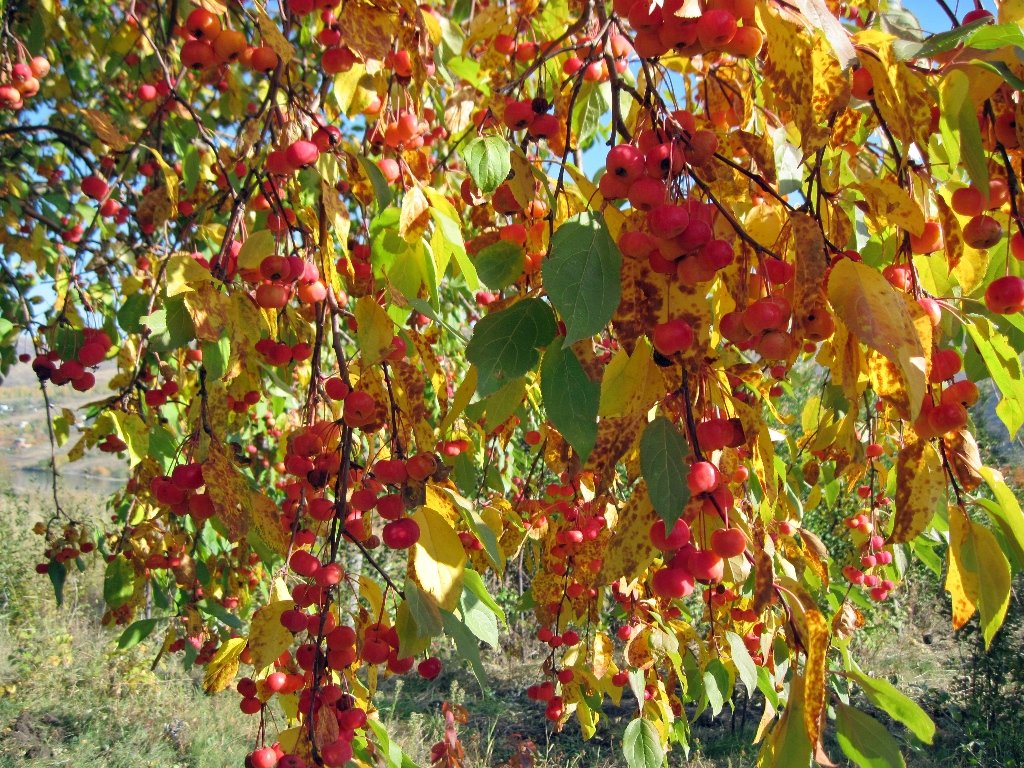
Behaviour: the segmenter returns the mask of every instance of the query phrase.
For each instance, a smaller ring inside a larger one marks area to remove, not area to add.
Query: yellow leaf
[[[1024,18],[1024,0],[1005,0],[998,4],[998,22],[1001,24],[1019,22]]]
[[[430,220],[429,213],[430,205],[426,197],[418,186],[412,186],[405,194],[402,204],[399,222],[399,234],[408,242],[414,242],[421,239]]]
[[[816,70],[812,55],[811,34],[803,25],[794,23],[769,8],[768,3],[758,3],[756,11],[759,24],[765,31],[766,51],[764,73],[770,88],[764,90],[771,93],[777,111],[786,111],[800,133],[800,145],[804,152],[812,152],[827,141],[829,133],[828,129],[819,124],[819,115],[815,115],[814,100]],[[824,76],[829,71],[822,67],[821,71]],[[826,57],[831,56],[823,51]]]
[[[605,369],[601,384],[599,416],[623,416],[646,412],[664,390],[663,379],[658,368],[653,360],[652,349],[646,338],[641,337],[631,355],[621,348],[615,355]]]
[[[238,269],[258,269],[263,259],[275,253],[276,249],[276,242],[274,234],[268,230],[260,230],[250,234],[243,243],[238,253],[237,260]]]
[[[828,312],[824,305],[824,279],[829,261],[824,239],[817,221],[811,216],[801,213],[793,213],[791,219],[794,241],[795,263],[793,305],[794,317],[797,323],[802,327],[812,323],[817,315]]]
[[[617,671],[614,662],[614,644],[607,634],[599,632],[594,635],[593,648],[593,653],[590,665],[593,674],[596,679],[600,680],[610,673]]]
[[[383,593],[377,582],[365,575],[359,575],[360,596],[364,598],[369,602],[373,615],[377,616],[381,614],[383,610]]]
[[[153,156],[161,170],[168,199],[170,203],[172,212],[176,213],[178,201],[179,176],[171,167],[157,150],[150,148],[148,149]]]
[[[80,111],[100,140],[116,151],[123,151],[129,148],[130,144],[129,140],[115,128],[109,116],[97,110],[85,109]]]
[[[866,180],[855,187],[863,194],[868,207],[868,215],[874,219],[878,229],[893,226],[898,226],[917,236],[922,234],[925,224],[925,217],[920,205],[891,177]]]
[[[451,611],[457,606],[461,595],[466,554],[461,541],[456,532],[444,517],[436,511],[427,507],[420,507],[412,518],[420,527],[420,538],[412,548],[411,557],[412,566],[419,585],[441,608]]]
[[[263,9],[257,6],[257,21],[264,43],[272,49],[278,56],[283,64],[288,64],[294,57],[295,50],[291,43],[282,34],[276,22],[269,18]]]
[[[874,100],[879,112],[896,138],[906,146],[914,142],[922,153],[927,153],[932,107],[936,101],[921,76],[914,72],[903,62],[897,60],[892,48],[894,38],[890,35],[873,30],[857,34],[857,41],[865,46],[872,45],[876,50],[872,51],[863,46],[860,50],[860,64],[872,75]]]
[[[527,206],[534,196],[536,180],[534,167],[520,149],[514,148],[510,155],[511,167],[510,177],[508,183],[516,200],[523,206]]]
[[[898,366],[905,379],[909,395],[911,420],[916,418],[920,410],[927,383],[928,359],[917,328],[904,299],[878,271],[862,263],[843,258],[833,267],[828,284],[828,295],[836,314],[859,340],[884,355]]]
[[[471,400],[476,390],[478,374],[476,366],[472,364],[467,371],[465,377],[456,391],[450,408],[443,418],[438,431],[442,437],[446,436],[453,425],[457,417],[461,415]]]
[[[972,491],[978,488],[983,481],[982,466],[979,449],[976,440],[969,431],[963,429],[952,433],[948,433],[942,437],[945,452],[951,468],[962,488],[968,491]]]
[[[895,515],[889,541],[902,544],[913,539],[927,529],[938,506],[945,496],[945,478],[939,454],[930,442],[917,438],[900,449],[896,464]]]
[[[804,615],[806,630],[806,636],[803,640],[807,657],[805,666],[804,687],[804,702],[803,719],[809,742],[816,745],[820,739],[821,719],[825,704],[826,668],[826,657],[830,642],[830,633],[828,623],[818,609],[810,609]]]
[[[390,349],[394,333],[394,323],[384,310],[374,299],[373,296],[368,295],[359,298],[356,303],[354,313],[357,322],[356,339],[361,355],[361,360],[364,367],[368,367],[380,361]]]
[[[946,587],[953,599],[953,625],[957,630],[967,622],[977,609],[987,650],[1003,622],[1009,605],[1011,582],[1010,565],[995,536],[986,526],[969,519],[965,511],[956,505],[949,508],[950,524],[949,564]]]
[[[205,282],[212,282],[214,279],[211,273],[196,261],[190,254],[178,253],[170,257],[165,271],[167,296],[170,297],[195,290],[197,286]]]
[[[952,604],[952,624],[954,629],[959,629],[966,624],[976,611],[979,592],[979,576],[976,569],[968,567],[974,563],[964,562],[963,550],[971,534],[971,524],[965,512],[957,506],[950,506],[949,511],[949,535],[948,566],[945,590],[951,594]]]
[[[250,498],[251,512],[250,521],[253,528],[266,545],[276,554],[283,558],[287,555],[291,539],[291,531],[284,525],[278,505],[263,493],[257,491],[251,493]]]
[[[282,613],[295,607],[291,599],[271,602],[256,611],[252,616],[248,644],[255,674],[270,666],[291,645],[293,638],[291,632],[282,626],[280,620]]]
[[[203,685],[204,691],[208,694],[214,694],[228,687],[236,675],[239,665],[239,657],[246,645],[246,638],[230,638],[223,643],[206,666]]]

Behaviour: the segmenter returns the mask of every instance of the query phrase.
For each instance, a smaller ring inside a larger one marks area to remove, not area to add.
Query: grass
[[[98,624],[102,610],[100,570],[94,562],[85,574],[70,577],[65,589],[65,606],[57,608],[49,581],[31,570],[41,541],[28,531],[36,515],[28,500],[34,496],[7,491],[0,494],[0,537],[5,543],[5,555],[0,561],[0,766],[26,768],[88,767],[93,768],[218,768],[229,765],[240,766],[256,726],[238,710],[235,698],[228,694],[212,698],[203,696],[195,677],[172,662],[150,670],[157,648],[150,643],[124,653],[113,650],[116,633],[103,630]],[[96,499],[64,491],[65,503],[78,514],[97,507]]]

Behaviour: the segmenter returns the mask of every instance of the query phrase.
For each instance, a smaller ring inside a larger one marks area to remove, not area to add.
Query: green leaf
[[[0,318],[0,339],[4,338],[14,328],[14,324],[6,318]]]
[[[191,145],[186,149],[183,164],[183,171],[182,178],[184,190],[190,193],[195,190],[199,180],[201,168],[198,150],[195,145]]]
[[[704,670],[702,678],[704,687],[713,715],[717,717],[722,710],[725,704],[731,697],[732,691],[731,680],[728,670],[720,660],[716,658],[711,661]]]
[[[136,645],[151,634],[159,622],[166,620],[162,618],[152,618],[135,621],[127,627],[121,635],[118,641],[118,648],[122,650],[126,650]]]
[[[195,337],[195,332],[193,322],[181,296],[175,296],[166,300],[163,308],[149,315],[142,317],[141,321],[151,330],[150,343],[157,351],[170,351],[183,347]]]
[[[214,617],[230,628],[241,630],[244,629],[244,624],[240,619],[218,603],[208,600],[202,600],[196,604],[199,611]]]
[[[509,143],[500,135],[492,135],[475,138],[466,144],[461,153],[469,173],[477,187],[485,194],[490,194],[507,178],[511,168]]]
[[[572,349],[553,343],[546,352],[541,367],[541,390],[548,418],[579,455],[581,463],[586,461],[596,442],[598,428],[597,421],[600,393],[600,384],[590,380]]]
[[[664,522],[667,530],[671,530],[681,515],[690,497],[689,490],[686,480],[687,472],[684,461],[690,449],[686,440],[668,419],[659,416],[647,425],[640,443],[640,462],[642,475],[647,482],[650,497],[655,510]]]
[[[524,251],[519,245],[506,241],[499,241],[479,251],[474,263],[480,280],[489,288],[493,290],[500,290],[514,283],[522,274],[524,266]]]
[[[129,333],[136,333],[142,330],[141,320],[148,307],[149,297],[145,291],[140,291],[126,298],[123,304],[118,310],[116,314],[118,325],[125,331]]]
[[[468,568],[464,573],[464,585],[465,589],[471,592],[497,616],[503,624],[507,623],[505,612],[495,600],[488,592],[481,576],[477,571]]]
[[[1007,23],[1005,24],[984,24],[969,36],[965,42],[966,46],[982,50],[992,50],[1012,46],[1020,48],[1024,47],[1024,31],[1018,23]]]
[[[611,106],[612,91],[610,82],[585,82],[580,91],[573,112],[573,120],[572,124],[573,132],[577,135],[580,147],[585,150],[594,143],[603,120],[609,113]]]
[[[956,167],[960,164],[961,151],[959,133],[959,111],[965,100],[969,102],[969,82],[966,76],[953,76],[954,72],[941,80],[939,90],[939,127],[942,138],[942,145],[951,167]],[[948,277],[949,268],[942,256],[937,272]]]
[[[517,378],[491,395],[467,406],[465,410],[466,416],[475,421],[484,420],[484,429],[489,432],[495,429],[512,416],[522,403],[526,395],[526,381],[521,378]]]
[[[905,726],[922,742],[931,744],[934,738],[936,728],[934,723],[926,712],[916,703],[903,694],[887,681],[869,677],[854,665],[847,672],[856,681],[871,703],[883,710],[891,717]]]
[[[57,351],[62,360],[74,359],[77,355],[83,343],[84,336],[81,330],[64,327],[59,327],[49,334],[51,349]]]
[[[477,638],[494,648],[498,648],[499,640],[499,633],[497,617],[493,611],[474,592],[463,590],[460,600],[459,609],[464,622]]]
[[[746,689],[749,697],[753,696],[758,686],[758,670],[742,638],[734,632],[727,630],[726,635],[730,648],[733,662],[736,666],[739,677]]]
[[[551,253],[542,266],[544,285],[553,304],[566,324],[565,345],[589,337],[602,330],[610,320],[619,304],[621,295],[621,253],[609,234],[603,217],[596,213],[582,213],[564,222],[555,232],[551,241]]]
[[[869,715],[842,703],[838,703],[836,712],[837,738],[843,753],[860,768],[905,768],[905,761],[894,738],[880,722]]]
[[[432,637],[441,633],[443,628],[441,615],[437,605],[428,598],[414,581],[407,579],[405,584],[404,593],[411,615],[416,625],[418,633],[421,637]]]
[[[960,154],[973,184],[980,189],[988,190],[988,176],[987,155],[984,148],[974,103],[970,95],[970,83],[966,73],[954,69],[944,77],[940,89],[940,117],[944,111],[949,114],[958,135]]]
[[[906,45],[901,52],[900,58],[906,60],[916,58],[924,58],[933,56],[937,54],[952,50],[963,43],[982,27],[989,26],[989,21],[985,19],[979,19],[968,24],[957,27],[951,30],[933,35],[920,45]]]
[[[980,467],[980,473],[995,497],[995,502],[982,498],[976,500],[986,511],[1002,533],[1019,568],[1024,567],[1024,513],[1014,493],[1005,482],[1001,473],[989,467]]]
[[[202,349],[203,356],[202,363],[206,370],[207,378],[212,381],[221,378],[227,369],[230,356],[230,340],[228,336],[222,336],[217,342],[203,342]]]
[[[503,310],[490,314],[479,321],[475,326],[473,336],[466,349],[466,358],[477,366],[479,373],[477,391],[482,395],[491,394],[513,379],[519,378],[536,366],[540,358],[539,349],[550,343],[555,336],[556,326],[550,307],[541,299],[531,298],[522,300]]]
[[[437,279],[444,275],[450,260],[454,258],[470,291],[479,290],[479,280],[476,268],[466,251],[460,215],[450,201],[443,195],[429,187],[425,187],[424,192],[430,204],[429,212],[435,224],[434,230],[430,241],[431,248],[435,255]]]
[[[479,651],[479,642],[477,637],[464,622],[452,613],[441,610],[444,632],[455,641],[458,654],[462,659],[468,659],[482,690],[486,688],[486,673],[483,667]]]
[[[67,574],[67,569],[65,565],[55,560],[50,560],[47,568],[47,572],[53,588],[57,605],[62,607],[63,603],[63,590]]]
[[[417,768],[414,762],[404,753],[399,744],[391,739],[388,734],[385,725],[376,719],[370,719],[367,724],[374,733],[379,747],[378,754],[384,756],[386,768]]]
[[[129,561],[123,557],[117,556],[107,566],[104,578],[103,593],[104,599],[108,606],[115,609],[124,605],[132,598],[135,588],[135,570]]]
[[[376,163],[362,156],[356,156],[364,172],[369,179],[374,190],[377,204],[379,211],[383,211],[389,206],[393,199],[393,194],[390,187]]]
[[[986,318],[974,317],[966,327],[976,350],[981,356],[988,372],[1001,395],[1001,399],[996,408],[996,414],[1007,428],[1012,440],[1024,422],[1024,377],[1019,356],[1006,339]]]
[[[635,718],[626,727],[623,738],[623,752],[628,768],[660,768],[664,761],[664,753],[658,733],[653,724],[641,718]]]

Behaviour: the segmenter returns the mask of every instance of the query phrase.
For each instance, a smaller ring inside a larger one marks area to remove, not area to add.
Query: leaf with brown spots
[[[826,310],[824,306],[825,293],[824,278],[828,265],[828,257],[823,236],[816,220],[807,214],[793,213],[790,218],[793,233],[795,260],[793,307],[794,317],[801,328],[808,324],[812,316]]]
[[[889,541],[902,544],[913,539],[927,529],[938,506],[945,498],[946,486],[942,463],[937,451],[929,441],[917,439],[903,447],[898,454],[896,465],[895,515]]]
[[[603,490],[614,480],[616,464],[627,454],[636,441],[646,420],[646,413],[636,413],[628,416],[603,418],[599,421],[595,446],[588,457],[584,469],[593,472],[597,483],[597,491]]]
[[[621,269],[621,297],[620,302],[612,318],[612,324],[619,342],[627,352],[632,353],[637,340],[651,330],[658,322],[664,300],[663,295],[664,279],[658,280],[645,261],[623,257]]]
[[[972,434],[965,429],[943,435],[943,443],[945,454],[961,488],[967,491],[972,491],[978,488],[983,482],[981,471],[983,465],[981,460],[978,446]]]
[[[224,447],[214,439],[210,444],[206,460],[202,463],[202,472],[208,493],[213,503],[217,520],[223,525],[230,540],[236,542],[242,541],[249,530],[251,504],[250,499],[251,493],[247,481],[235,467],[230,456]]]
[[[804,684],[805,707],[803,711],[804,725],[811,744],[818,744],[821,732],[821,722],[825,704],[826,668],[827,654],[830,643],[830,634],[829,625],[818,609],[809,609],[804,614],[806,635],[802,640],[805,647],[806,656]]]
[[[650,528],[658,519],[650,500],[645,483],[641,481],[635,488],[623,508],[619,510],[618,519],[604,554],[599,581],[606,584],[623,577],[628,583],[640,577],[657,557],[658,552],[650,541]]]

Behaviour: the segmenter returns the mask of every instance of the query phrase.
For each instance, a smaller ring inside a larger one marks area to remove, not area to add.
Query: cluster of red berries
[[[690,524],[697,522],[702,530],[708,520],[726,519],[735,499],[726,484],[726,479],[711,461],[699,461],[691,465],[686,479],[692,498],[700,501],[699,505],[689,506],[669,531],[663,520],[654,521],[648,533],[652,544],[665,554],[663,567],[654,572],[650,586],[655,595],[668,600],[683,598],[693,593],[696,581],[714,585],[723,579],[725,560],[742,554],[747,548],[747,539],[740,529],[726,526],[717,528],[703,547],[699,547],[692,534]],[[709,450],[712,445],[712,427],[704,428]],[[745,480],[746,475],[738,473],[729,479],[736,481]],[[727,426],[733,426],[726,420],[720,420]],[[726,430],[718,428],[723,435]]]
[[[613,7],[616,14],[629,22],[636,31],[634,46],[638,55],[643,58],[653,58],[663,56],[671,51],[684,56],[693,56],[712,51],[720,51],[739,57],[756,57],[763,45],[763,33],[754,25],[755,3],[751,0],[710,0],[701,3],[701,14],[697,17],[681,16],[686,0],[668,0],[659,6],[643,0],[614,0]]]
[[[271,72],[277,68],[279,61],[277,53],[269,46],[251,47],[244,34],[240,31],[223,28],[218,17],[205,9],[197,8],[190,13],[183,27],[178,32],[187,39],[180,52],[181,63],[187,68],[201,72],[225,66],[236,61],[255,72]]]
[[[19,110],[25,106],[25,100],[34,97],[40,90],[40,79],[44,78],[50,71],[50,63],[44,56],[37,56],[26,62],[17,62],[10,66],[9,71],[0,71],[0,109]]]
[[[860,567],[850,564],[843,567],[843,575],[851,584],[866,587],[872,599],[878,601],[885,601],[896,586],[893,581],[880,575],[874,570],[883,568],[891,564],[893,559],[891,551],[885,550],[885,541],[883,537],[874,532],[875,528],[869,515],[863,512],[845,520],[846,526],[867,536],[860,559]]]
[[[95,544],[88,530],[77,524],[69,524],[58,532],[54,532],[42,522],[37,522],[33,528],[33,532],[47,537],[43,555],[46,560],[37,564],[35,568],[36,572],[44,575],[48,572],[51,562],[62,563],[72,560],[95,549]]]
[[[932,366],[929,376],[930,383],[934,385],[945,385],[938,394],[938,403],[934,399],[934,393],[928,392],[924,397],[920,414],[914,425],[915,432],[923,439],[930,439],[959,430],[966,426],[968,418],[967,409],[977,403],[980,393],[975,383],[966,379],[951,381],[962,370],[962,358],[955,349],[935,349],[932,355]]]
[[[32,361],[33,370],[40,381],[49,381],[59,386],[70,383],[76,391],[84,392],[90,390],[95,384],[95,375],[87,369],[99,365],[106,357],[112,345],[109,335],[102,329],[83,328],[83,341],[72,358],[63,361],[58,350],[52,349],[35,357]]]
[[[445,135],[445,129],[441,126],[431,129],[430,125],[437,117],[433,109],[425,108],[421,119],[411,109],[402,109],[386,118],[382,116],[368,133],[367,139],[375,150],[380,151],[386,148],[392,150],[412,150],[431,145],[436,139]],[[389,177],[388,167],[378,164],[388,181],[395,181]],[[397,160],[391,161],[397,165]]]
[[[208,492],[199,492],[205,485],[202,468],[199,463],[191,462],[177,465],[169,475],[159,475],[150,480],[150,492],[159,504],[169,507],[172,513],[179,516],[190,515],[198,526],[214,515],[215,509],[213,501]]]

